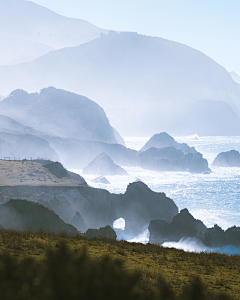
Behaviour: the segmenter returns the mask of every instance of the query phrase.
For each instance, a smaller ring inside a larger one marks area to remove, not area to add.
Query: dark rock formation
[[[207,160],[202,157],[202,154],[198,153],[199,152],[185,154],[180,150],[176,149],[173,147],[167,147],[163,148],[151,148],[145,151],[139,153],[138,158],[139,164],[142,168],[150,170],[159,171],[186,171],[199,173],[210,172],[212,171],[209,169]]]
[[[157,219],[155,220],[151,220],[148,229],[150,233],[149,242],[152,243],[157,244],[161,244],[168,240],[168,239],[166,236],[166,229],[168,228],[169,224],[169,222],[162,220]]]
[[[42,230],[56,233],[65,232],[69,234],[73,235],[77,234],[77,229],[71,225],[66,223],[62,220],[59,217],[56,213],[40,204],[31,202],[24,200],[11,200],[6,203],[1,205],[0,206],[0,217],[2,226],[7,229],[14,229],[24,231],[29,230],[35,232]]]
[[[151,220],[156,219],[171,221],[178,212],[178,209],[174,202],[163,193],[157,193],[148,188],[146,184],[139,182],[129,184],[124,194],[112,194],[105,190],[101,189],[92,188],[86,185],[80,185],[76,184],[71,186],[71,181],[67,184],[43,186],[42,184],[37,186],[29,185],[0,186],[0,204],[11,199],[22,198],[31,201],[37,202],[53,210],[67,223],[71,223],[77,211],[81,212],[86,228],[99,228],[108,225],[112,226],[114,221],[122,217],[126,223],[126,232],[139,234],[141,231],[142,227],[150,223]]]
[[[213,228],[208,228],[204,235],[204,244],[210,247],[216,247],[223,246],[224,244],[224,230],[222,230],[216,223]]]
[[[218,154],[216,158],[214,159],[213,164],[214,166],[225,167],[240,167],[240,154],[239,152],[235,150],[230,150],[232,151],[223,152]]]
[[[149,225],[150,239],[150,243],[156,243],[161,244],[167,241],[174,241],[178,242],[181,238],[186,237],[190,237],[203,238],[205,232],[206,232],[207,228],[202,221],[194,219],[187,209],[182,209],[180,213],[176,215],[170,223],[163,220],[152,220]]]
[[[161,219],[167,221],[171,221],[176,214],[178,213],[178,209],[174,202],[163,193],[153,192],[147,185],[142,182],[138,181],[129,184],[126,191],[124,195],[112,195],[117,216],[115,220],[121,217],[125,220],[125,233],[132,232],[137,233],[141,230],[144,225],[149,224],[152,219]],[[161,216],[160,218],[156,216]]]
[[[108,225],[103,228],[102,226],[100,229],[88,229],[84,235],[85,236],[90,238],[93,237],[103,237],[111,239],[116,240],[117,236],[115,231]]]
[[[83,219],[81,215],[77,210],[76,213],[71,222],[70,223],[80,231],[83,232],[85,232],[86,228],[86,226]]]
[[[174,138],[169,135],[165,132],[161,132],[163,133],[156,134],[150,138],[148,142],[141,148],[141,151],[145,151],[153,147],[156,148],[174,147],[176,149],[182,150],[183,153],[195,153],[197,152],[194,147],[190,147],[185,143],[180,143],[176,142]]]
[[[226,245],[231,245],[240,246],[240,227],[232,226],[234,227],[229,228],[225,231],[217,225],[213,225],[215,226],[212,228],[207,229],[207,231],[205,232],[203,241],[207,246],[212,247],[220,247]]]
[[[239,227],[234,226],[229,228],[225,231],[224,236],[225,234],[225,244],[228,245],[232,245],[239,246],[240,244],[240,227]]]
[[[42,89],[40,93],[29,94],[22,90],[15,90],[6,98],[0,102],[1,114],[8,116],[25,125],[41,131],[45,132],[49,135],[67,138],[73,138],[85,140],[101,141],[109,143],[117,143],[114,132],[103,109],[99,105],[85,97],[69,92],[51,87]]]
[[[101,177],[98,177],[92,180],[92,182],[106,184],[110,184],[110,183],[105,177],[99,176]]]
[[[51,162],[53,163],[45,164],[43,167],[47,168],[52,174],[58,178],[70,177],[70,175],[68,171],[63,167],[61,163],[57,162]]]
[[[114,164],[113,160],[106,154],[104,153],[102,153],[99,155],[83,169],[83,174],[104,175],[102,176],[111,175],[127,175],[127,172],[119,166],[115,164]]]

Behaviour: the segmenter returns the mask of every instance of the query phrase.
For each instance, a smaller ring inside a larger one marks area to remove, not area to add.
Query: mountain
[[[75,46],[89,41],[100,36],[101,33],[106,31],[99,28],[84,20],[68,18],[60,15],[46,8],[29,1],[21,0],[0,0],[0,38],[1,42],[0,47],[0,64],[11,64],[29,61],[32,60],[53,50],[71,46]]]
[[[233,72],[229,72],[229,73],[232,78],[236,83],[240,84],[240,77],[237,73]]]
[[[85,97],[62,90],[61,90],[51,87],[42,89],[40,93],[35,93],[29,94],[22,90],[16,90],[10,93],[9,97],[6,98],[0,102],[0,109],[2,114],[9,117],[26,126],[32,127],[38,131],[44,131],[47,135],[58,136],[66,138],[73,138],[77,139],[101,141],[109,143],[117,143],[117,142],[113,128],[111,127],[104,111],[99,105]]]
[[[179,130],[181,134],[185,134],[185,130],[181,130],[182,123],[177,119],[184,115],[190,104],[196,101],[206,99],[223,101],[229,104],[236,112],[240,112],[240,86],[235,82],[224,68],[202,53],[185,45],[160,38],[145,36],[133,33],[117,33],[112,31],[107,35],[103,34],[97,39],[78,46],[51,52],[32,62],[13,66],[0,66],[1,94],[6,94],[16,88],[22,88],[33,92],[47,86],[55,86],[87,96],[95,101],[104,108],[113,126],[119,130],[122,134],[136,136],[136,135],[145,136],[152,135],[156,132],[165,131],[173,135]],[[172,126],[176,119],[177,126]]]

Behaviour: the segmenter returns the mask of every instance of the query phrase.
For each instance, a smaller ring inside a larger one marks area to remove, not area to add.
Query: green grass
[[[73,237],[67,236],[63,234],[48,234],[43,232],[36,234],[25,232],[8,231],[2,230],[0,233],[0,258],[7,254],[9,257],[16,258],[18,262],[25,261],[31,259],[40,266],[46,266],[46,260],[49,259],[49,253],[56,253],[57,258],[57,251],[62,248],[63,243],[67,246],[70,252],[69,256],[74,256],[73,253],[82,253],[83,249],[87,250],[89,261],[95,263],[99,263],[108,256],[114,267],[117,260],[122,266],[121,274],[126,277],[130,274],[133,282],[136,274],[141,274],[135,287],[135,291],[140,290],[144,299],[170,299],[175,299],[171,295],[171,291],[179,299],[207,299],[208,295],[211,299],[230,299],[228,298],[214,298],[218,293],[223,292],[232,299],[239,299],[240,291],[240,256],[228,256],[219,254],[195,253],[188,253],[181,250],[164,248],[156,245],[149,244],[145,245],[123,241],[116,241],[112,240],[95,238],[90,239],[80,235]],[[201,296],[200,292],[189,298],[186,295],[194,294],[196,290],[201,290],[201,281],[204,286],[204,290],[207,294]],[[184,291],[186,292],[185,297],[181,296]],[[151,296],[147,293],[153,293]],[[196,278],[200,278],[199,282]]]

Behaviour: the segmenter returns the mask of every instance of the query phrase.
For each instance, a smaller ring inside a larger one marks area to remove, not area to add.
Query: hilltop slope
[[[150,135],[159,130],[175,134],[172,123],[179,125],[178,117],[183,115],[191,103],[198,100],[208,99],[225,101],[236,110],[240,111],[239,99],[240,95],[240,86],[235,82],[224,68],[202,53],[182,44],[160,38],[146,36],[130,33],[117,33],[112,31],[107,35],[103,35],[99,38],[76,47],[67,48],[52,52],[32,62],[15,66],[0,67],[0,79],[2,83],[1,93],[5,94],[16,88],[23,88],[33,92],[47,86],[56,86],[88,96],[104,108],[113,126],[126,134],[139,135]]]
[[[41,230],[53,232],[57,233],[61,232],[65,232],[71,235],[76,235],[77,231],[75,227],[62,221],[59,216],[49,209],[39,204],[31,202],[24,200],[11,200],[6,203],[1,205],[0,206],[0,214],[1,224],[4,228],[21,230],[24,231],[30,230],[36,232]]]
[[[0,13],[1,17],[0,22],[0,38],[1,42],[0,47],[0,64],[14,63],[18,63],[32,60],[53,50],[71,46],[75,46],[86,42],[98,37],[101,33],[106,31],[99,28],[84,20],[68,18],[60,15],[44,7],[32,2],[23,0],[0,0]]]
[[[6,98],[0,102],[1,114],[8,116],[21,123],[25,126],[33,127],[35,130],[42,131],[49,135],[86,140],[94,140],[117,144],[113,128],[111,127],[104,111],[99,105],[87,98],[79,95],[62,90],[51,87],[43,89],[40,93],[29,94],[22,90],[15,90]]]

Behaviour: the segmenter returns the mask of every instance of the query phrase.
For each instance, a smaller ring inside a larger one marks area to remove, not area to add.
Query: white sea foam
[[[234,225],[240,226],[240,168],[223,168],[210,166],[217,153],[234,149],[240,152],[240,137],[201,137],[194,135],[192,136],[174,138],[179,142],[185,142],[190,146],[194,146],[196,150],[202,153],[204,158],[208,159],[210,167],[214,173],[208,174],[196,174],[185,172],[157,172],[144,170],[139,167],[124,167],[129,175],[127,176],[106,176],[111,184],[107,185],[91,182],[90,180],[95,178],[95,176],[88,175],[84,177],[90,185],[99,188],[107,189],[113,193],[124,193],[129,183],[135,181],[138,177],[153,190],[157,192],[163,192],[175,202],[179,209],[187,208],[194,217],[203,221],[206,226],[210,227],[216,224],[225,229]],[[149,137],[137,138],[127,137],[125,140],[127,147],[138,150],[145,144]],[[133,240],[134,238],[138,241],[146,241],[146,233],[136,237],[131,237],[127,240]],[[80,174],[82,170],[72,170]],[[238,251],[235,248],[234,253]]]
[[[211,248],[204,245],[199,241],[193,238],[183,238],[178,242],[165,242],[162,247],[170,248],[174,248],[183,250],[187,252],[194,252],[199,253],[203,252],[210,253],[216,253],[228,255],[240,255],[240,247],[237,247],[233,245],[226,245],[221,247],[217,247]]]

